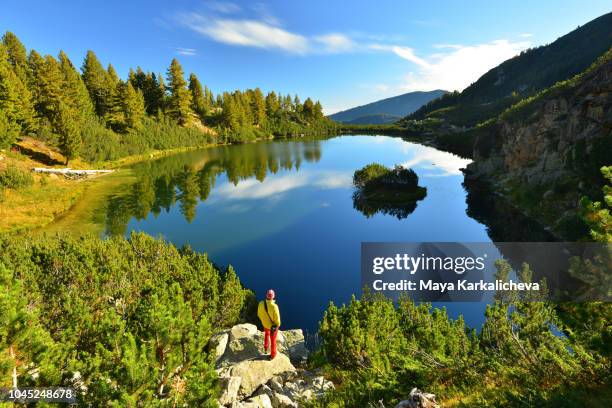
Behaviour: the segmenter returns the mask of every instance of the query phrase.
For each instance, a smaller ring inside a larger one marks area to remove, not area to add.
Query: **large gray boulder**
[[[215,361],[218,361],[223,355],[227,346],[229,338],[229,331],[224,331],[214,334],[209,341],[209,349],[214,353],[215,357]]]
[[[217,367],[228,367],[240,362],[253,359],[260,358],[266,354],[263,345],[264,338],[263,333],[258,331],[256,326],[251,324],[242,324],[233,327],[229,332],[228,341],[223,355],[217,361]]]
[[[289,371],[295,371],[295,368],[286,355],[282,354],[278,354],[274,360],[262,359],[255,359],[242,361],[231,366],[228,372],[229,376],[242,378],[239,391],[239,395],[244,396],[250,396],[260,386],[267,383],[270,379],[279,374]]]
[[[295,329],[293,330],[280,330],[277,340],[279,350],[288,354],[292,361],[301,362],[307,360],[308,354],[302,329]]]
[[[242,379],[241,377],[233,377],[223,377],[219,379],[219,383],[221,390],[221,394],[218,400],[221,405],[227,405],[233,403],[237,399]]]
[[[241,324],[233,327],[228,331],[220,332],[212,337],[210,343],[210,348],[215,351],[216,359],[218,367],[227,367],[244,360],[249,359],[268,354],[263,348],[264,340],[264,336],[263,332],[259,331],[255,325],[249,324]],[[307,359],[308,354],[303,333],[301,329],[295,329],[293,330],[281,330],[277,337],[277,348],[278,352],[286,354],[292,361],[299,362],[303,362]]]

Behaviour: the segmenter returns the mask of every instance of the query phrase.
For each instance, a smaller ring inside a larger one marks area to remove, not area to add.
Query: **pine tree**
[[[21,81],[14,71],[9,61],[5,46],[0,43],[0,109],[3,117],[1,121],[4,134],[0,135],[0,145],[7,146],[14,142],[16,136],[21,132],[29,131],[32,127],[32,123],[33,111],[30,98],[30,94],[26,86]]]
[[[166,111],[168,100],[165,83],[162,75],[157,73],[157,88],[154,94],[157,107],[155,114],[160,115],[158,114],[163,113]]]
[[[289,112],[293,110],[293,102],[291,97],[288,93],[283,99],[282,97],[281,108],[285,113]]]
[[[58,106],[58,110],[54,125],[54,130],[59,136],[59,146],[62,153],[66,158],[66,165],[68,165],[69,161],[77,157],[79,153],[81,142],[81,137],[73,116],[68,106],[61,101]]]
[[[72,112],[73,115],[77,120],[79,127],[83,126],[86,120],[94,115],[94,108],[87,89],[80,75],[66,54],[60,50],[59,57],[60,70],[63,76],[63,83],[62,88],[64,92],[63,98],[68,107]]]
[[[132,129],[140,129],[145,115],[145,109],[144,98],[141,91],[134,88],[129,79],[127,82],[119,81],[115,88],[112,106],[107,115],[107,123],[115,132],[125,132]]]
[[[266,124],[266,102],[263,95],[262,91],[258,88],[256,88],[253,93],[251,103],[251,110],[253,113],[253,122],[255,126],[262,127]]]
[[[57,117],[59,104],[64,96],[64,78],[58,62],[52,56],[48,55],[43,58],[36,51],[32,50],[29,55],[28,60],[31,72],[31,80],[30,87],[33,92],[33,98],[35,111],[39,121],[39,125],[48,129],[53,126]]]
[[[26,48],[17,37],[16,35],[8,31],[2,36],[2,42],[6,48],[8,55],[8,59],[13,67],[14,71],[21,81],[25,84],[28,82],[29,70],[27,60]]]
[[[314,106],[314,115],[316,119],[320,119],[323,118],[323,109],[321,104],[320,101],[317,101]]]
[[[307,119],[313,119],[315,116],[314,108],[314,104],[311,98],[307,98],[304,102],[302,109],[302,111],[304,115]]]
[[[294,112],[299,113],[301,113],[303,109],[300,99],[298,95],[295,95],[294,97],[293,104],[293,108]]]
[[[31,383],[34,379],[32,373],[38,370],[38,376],[50,379],[54,377],[59,380],[57,371],[52,362],[53,356],[57,352],[49,334],[41,327],[36,310],[32,310],[32,306],[24,295],[27,291],[24,286],[4,264],[0,263],[0,378],[6,379],[11,378],[12,386],[21,386]]]
[[[117,123],[116,112],[122,112],[122,108],[121,89],[122,83],[112,64],[108,64],[106,79],[106,88],[108,89],[109,97],[109,104],[107,112],[105,116],[105,120],[111,127],[116,126]],[[119,117],[119,122],[123,122],[122,121]]]
[[[114,86],[114,92],[113,90],[110,106],[105,116],[105,122],[114,132],[123,132],[127,130],[125,119],[125,115],[123,107],[123,97],[125,92],[124,89],[126,84],[121,81]]]
[[[220,286],[219,307],[216,316],[215,327],[225,327],[233,324],[238,321],[245,297],[245,291],[242,287],[241,283],[232,266],[230,265],[225,272]]]
[[[207,109],[206,104],[205,96],[200,82],[195,74],[191,73],[189,77],[189,88],[191,95],[191,109],[203,120],[206,114]]]
[[[238,112],[239,108],[233,96],[228,93],[224,93],[222,101],[222,122],[223,126],[229,129],[230,131],[235,132],[240,129],[240,113]]]
[[[39,82],[40,79],[44,70],[44,60],[40,54],[35,50],[31,50],[28,56],[28,64],[30,75],[28,86],[31,91],[32,95],[32,99],[34,106],[36,114],[40,116],[41,109],[40,105],[42,98],[42,89]]]
[[[167,88],[170,94],[167,102],[166,111],[167,114],[181,125],[187,124],[192,113],[190,106],[191,106],[191,100],[189,91],[184,76],[183,70],[177,59],[173,59],[171,64],[167,72],[168,85]]]
[[[277,114],[280,109],[280,103],[278,98],[275,92],[274,91],[267,93],[266,100],[266,113],[268,118],[271,118],[276,117]]]
[[[139,89],[144,93],[145,88],[146,84],[147,76],[144,72],[140,66],[138,66],[135,73],[134,71],[130,69],[130,76],[129,78],[132,83],[132,84],[135,89]]]
[[[83,76],[83,80],[87,88],[95,108],[96,113],[99,117],[104,118],[109,110],[111,105],[111,90],[109,87],[108,73],[104,69],[94,52],[90,50],[87,53],[82,68]]]
[[[205,86],[204,90],[205,96],[205,107],[206,111],[208,111],[212,109],[215,103],[214,95],[213,94],[209,88]]]
[[[122,89],[121,96],[125,127],[129,129],[140,129],[145,115],[145,107],[143,95],[141,91],[134,88],[130,82],[122,85]]]
[[[132,83],[135,89],[140,89],[143,95],[147,114],[152,115],[157,114],[159,107],[160,109],[161,103],[160,89],[156,75],[150,72],[144,74],[138,66],[134,81]],[[144,77],[140,77],[142,73]]]
[[[119,84],[120,80],[120,79],[113,66],[109,62],[107,69],[107,74],[106,78],[108,82],[108,88],[110,88],[112,92],[115,87]]]

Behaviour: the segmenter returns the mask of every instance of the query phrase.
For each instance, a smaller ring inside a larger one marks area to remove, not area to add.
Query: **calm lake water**
[[[300,327],[313,332],[330,301],[340,304],[349,301],[352,294],[360,294],[360,242],[365,241],[417,242],[424,241],[451,241],[490,242],[489,234],[500,232],[485,226],[487,217],[478,217],[468,208],[461,170],[470,161],[426,146],[387,136],[342,136],[325,140],[268,142],[205,149],[172,156],[132,166],[130,182],[107,200],[103,216],[105,235],[129,234],[133,230],[146,232],[154,236],[161,236],[179,246],[186,244],[197,250],[208,253],[210,259],[221,267],[232,264],[244,285],[254,290],[260,299],[270,287],[275,288],[285,328]],[[352,178],[354,171],[373,161],[389,166],[399,164],[414,169],[420,178],[419,184],[427,188],[427,198],[418,202],[414,211],[399,217],[381,212],[367,215],[354,208]],[[462,314],[468,324],[478,326],[482,322],[484,305],[479,303],[450,303],[445,306],[453,318]]]

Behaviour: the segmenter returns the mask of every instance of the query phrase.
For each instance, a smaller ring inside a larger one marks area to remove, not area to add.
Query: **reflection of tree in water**
[[[321,159],[321,147],[319,141],[307,141],[299,143],[264,143],[222,147],[176,155],[153,161],[141,163],[132,167],[137,180],[123,193],[110,198],[107,210],[106,225],[106,235],[125,235],[129,220],[133,218],[140,220],[145,219],[150,212],[156,217],[164,210],[168,212],[178,202],[181,213],[189,223],[196,217],[196,209],[198,202],[207,199],[219,175],[224,173],[229,181],[235,185],[244,180],[254,177],[262,183],[269,173],[275,174],[280,170],[298,170],[304,160],[308,162],[315,162]]]
[[[355,191],[353,195],[353,207],[362,213],[368,218],[373,216],[378,213],[394,216],[399,219],[403,219],[407,217],[416,209],[418,200],[413,200],[395,203],[391,203],[377,200],[370,200],[365,195],[358,191]]]
[[[553,235],[548,232],[538,223],[532,219],[526,217],[515,208],[510,205],[504,198],[491,192],[486,186],[477,182],[466,180],[463,185],[467,192],[467,208],[466,213],[470,217],[485,225],[487,229],[487,233],[492,241],[497,242],[541,242],[556,241]]]

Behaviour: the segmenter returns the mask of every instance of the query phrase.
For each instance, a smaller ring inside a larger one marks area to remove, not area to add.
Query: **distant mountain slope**
[[[455,125],[470,126],[495,116],[516,102],[558,82],[570,78],[584,70],[612,45],[612,13],[608,13],[559,38],[551,44],[530,49],[490,70],[461,93],[454,92],[446,95],[427,104],[408,116],[408,119],[438,118]]]
[[[343,123],[354,124],[388,124],[393,123],[403,118],[402,117],[388,114],[381,113],[383,114],[373,114],[369,115],[361,116],[355,119]]]
[[[434,99],[440,97],[447,91],[439,90],[425,92],[421,91],[412,92],[389,98],[384,99],[336,113],[328,117],[337,122],[366,124],[387,123],[390,121],[382,122],[367,122],[367,120],[372,120],[381,121],[381,116],[392,116],[400,118],[405,116],[413,112],[423,105]]]

